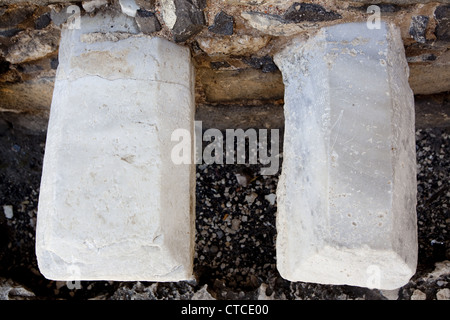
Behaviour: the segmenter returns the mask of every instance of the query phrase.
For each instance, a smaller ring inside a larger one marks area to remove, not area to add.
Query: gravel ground
[[[78,284],[47,280],[39,273],[34,252],[35,228],[40,179],[45,142],[45,135],[25,132],[0,119],[0,299],[98,299],[102,300],[109,299],[304,299],[350,300],[355,299],[397,299],[401,300],[418,299],[450,299],[450,182],[450,128],[417,130],[418,192],[418,203],[419,257],[417,273],[408,284],[398,290],[384,291],[348,286],[336,286],[287,281],[281,278],[276,268],[275,252],[276,230],[275,226],[276,204],[275,194],[278,176],[259,176],[259,165],[197,165],[196,246],[194,266],[196,281],[171,283],[84,281]],[[236,173],[247,176],[248,186],[237,178]]]

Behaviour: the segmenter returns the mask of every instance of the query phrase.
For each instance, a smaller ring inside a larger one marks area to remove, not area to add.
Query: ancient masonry
[[[193,266],[195,206],[195,163],[176,164],[170,159],[173,148],[172,133],[179,128],[190,134],[190,158],[194,158],[194,119],[203,121],[203,128],[284,128],[284,159],[277,195],[277,268],[287,280],[391,289],[404,285],[415,272],[417,259],[415,127],[449,124],[450,58],[450,6],[447,1],[391,0],[380,3],[371,0],[302,2],[273,0],[146,0],[38,1],[0,0],[0,109],[2,115],[32,130],[48,131],[38,211],[36,250],[40,271],[51,280],[114,280],[175,281],[192,279]]]

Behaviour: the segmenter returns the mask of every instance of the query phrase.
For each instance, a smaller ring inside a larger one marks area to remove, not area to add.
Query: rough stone
[[[434,14],[437,22],[435,31],[436,39],[439,41],[446,41],[446,42],[450,41],[450,5],[443,5],[436,8]]]
[[[9,279],[0,278],[0,300],[29,300],[35,298],[35,294],[28,289],[17,283]]]
[[[3,30],[15,27],[26,20],[27,19],[32,15],[36,7],[32,6],[27,6],[29,7],[23,7],[15,8],[13,7],[9,8],[3,12],[0,16],[0,30]]]
[[[296,2],[284,13],[283,18],[285,21],[292,22],[296,23],[306,21],[312,22],[325,21],[340,19],[342,16],[334,12],[325,10],[322,6],[316,4],[308,3],[300,3]]]
[[[270,40],[270,37],[266,36],[237,35],[236,35],[224,37],[206,37],[198,38],[197,41],[201,49],[209,55],[234,55],[238,56],[257,52],[266,46]]]
[[[50,12],[46,12],[44,13],[36,19],[35,24],[35,29],[40,30],[40,29],[44,29],[46,27],[51,23],[51,19]]]
[[[209,27],[208,26],[208,30],[214,33],[224,35],[232,35],[233,33],[233,25],[234,21],[233,17],[229,15],[222,11],[216,15],[214,20],[214,24]]]
[[[256,69],[261,69],[261,71],[265,73],[270,72],[274,72],[279,70],[275,63],[273,61],[272,57],[271,57],[267,55],[263,57],[256,57],[244,58],[244,62]]]
[[[443,288],[445,289],[440,289],[436,294],[436,296],[437,300],[450,300],[450,289],[448,288]]]
[[[38,79],[33,79],[28,81],[11,84],[5,83],[0,83],[0,111],[5,112],[19,114],[38,114],[45,117],[48,116],[49,107],[51,103],[54,84],[53,78],[40,78]]]
[[[119,0],[119,3],[121,7],[123,13],[131,17],[135,17],[136,15],[137,10],[140,9],[139,7],[134,0]]]
[[[128,27],[101,16],[92,18],[84,15],[80,29],[62,29],[59,62],[47,135],[38,207],[36,234],[36,253],[40,271],[46,278],[58,280],[177,281],[192,279],[194,244],[195,172],[194,165],[175,164],[171,159],[173,144],[171,138],[175,129],[183,128],[192,134],[194,117],[193,74],[189,50],[161,38],[142,36],[133,36],[114,42],[103,40],[96,42],[81,42],[80,33],[100,32],[113,26],[112,32],[125,32]]]
[[[184,42],[201,31],[206,24],[206,21],[203,10],[206,6],[206,0],[195,0],[191,1],[185,0],[162,0],[161,5],[163,13],[163,18],[166,24],[173,33],[173,38],[175,42]]]
[[[416,41],[420,43],[425,43],[426,41],[426,31],[429,19],[428,16],[421,15],[419,16],[413,16],[411,22],[409,33],[413,38]]]
[[[85,11],[89,13],[93,12],[97,9],[102,7],[108,4],[108,0],[91,0],[89,1],[84,1],[82,2],[82,6]]]
[[[413,294],[412,294],[410,299],[413,300],[426,300],[426,294],[420,290],[419,289],[415,289],[417,290],[414,290]]]
[[[283,277],[288,280],[332,284],[343,284],[390,290],[404,286],[415,272],[417,262],[416,167],[413,93],[408,84],[408,70],[399,29],[390,24],[382,23],[379,30],[368,30],[365,23],[348,23],[325,28],[306,41],[295,40],[273,58],[282,72],[285,85],[285,128],[282,173],[277,188],[277,267]]]
[[[154,13],[152,12],[141,9],[140,8],[137,12],[135,20],[139,28],[143,33],[150,34],[161,30],[161,26],[158,19]]]
[[[289,23],[281,17],[277,15],[268,14],[257,12],[247,11],[249,12],[242,12],[241,15],[248,23],[251,27],[257,30],[268,34],[274,36],[289,36],[305,31],[308,26],[312,24],[308,22],[304,22],[300,24],[294,23]]]
[[[46,28],[48,29],[24,31],[11,38],[13,43],[8,49],[8,53],[5,58],[9,63],[16,64],[39,59],[56,52],[58,49],[58,44],[60,37],[59,29],[54,28]]]
[[[203,91],[207,102],[215,103],[234,102],[240,102],[252,100],[264,100],[283,99],[284,87],[281,78],[281,72],[264,73],[259,70],[251,68],[239,70],[214,70],[207,68],[200,68],[197,72],[196,76],[202,87],[198,89]]]
[[[432,94],[450,91],[450,51],[446,50],[445,52],[436,57],[436,59],[427,62],[409,63],[410,74],[409,81],[411,87],[415,94]]]

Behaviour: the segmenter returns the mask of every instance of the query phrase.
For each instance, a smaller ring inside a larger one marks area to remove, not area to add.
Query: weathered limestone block
[[[380,29],[369,30],[364,23],[349,23],[321,29],[318,34],[306,41],[296,40],[273,58],[282,72],[285,85],[285,135],[282,173],[278,187],[277,240],[277,266],[282,276],[289,280],[333,284],[343,284],[384,289],[398,288],[406,283],[415,272],[417,257],[416,194],[416,168],[413,94],[408,84],[408,69],[399,30],[395,26],[382,23]]]
[[[123,33],[129,31],[130,24],[116,20],[132,19],[122,15],[116,19],[82,17],[80,30],[63,29],[58,67],[48,129],[37,219],[36,250],[40,271],[49,279],[65,280],[178,281],[192,278],[194,239],[195,167],[191,165],[175,165],[171,160],[171,133],[179,128],[193,132],[194,119],[193,72],[189,50],[163,39],[132,35],[127,38],[119,37],[111,41],[111,37],[100,38],[97,34],[110,30]],[[90,37],[85,32],[95,32],[97,41],[79,41]]]

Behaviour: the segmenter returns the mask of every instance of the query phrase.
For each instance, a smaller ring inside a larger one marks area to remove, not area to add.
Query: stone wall
[[[450,0],[356,0],[352,1],[334,0],[308,0],[304,2],[285,0],[140,0],[133,1],[105,0],[80,1],[48,0],[29,1],[23,0],[0,0],[0,111],[3,118],[14,120],[27,127],[36,130],[45,130],[52,96],[53,84],[58,62],[58,48],[62,23],[76,23],[77,15],[94,15],[106,12],[119,15],[126,14],[133,16],[130,20],[137,32],[165,38],[190,47],[196,69],[196,90],[197,118],[217,127],[241,123],[244,127],[246,118],[253,126],[278,127],[283,125],[282,113],[284,89],[281,73],[272,61],[273,55],[294,37],[308,37],[322,27],[345,22],[368,22],[373,24],[378,13],[381,20],[392,21],[400,27],[410,71],[409,83],[416,97],[417,126],[448,126],[450,122],[449,102],[450,78]]]

